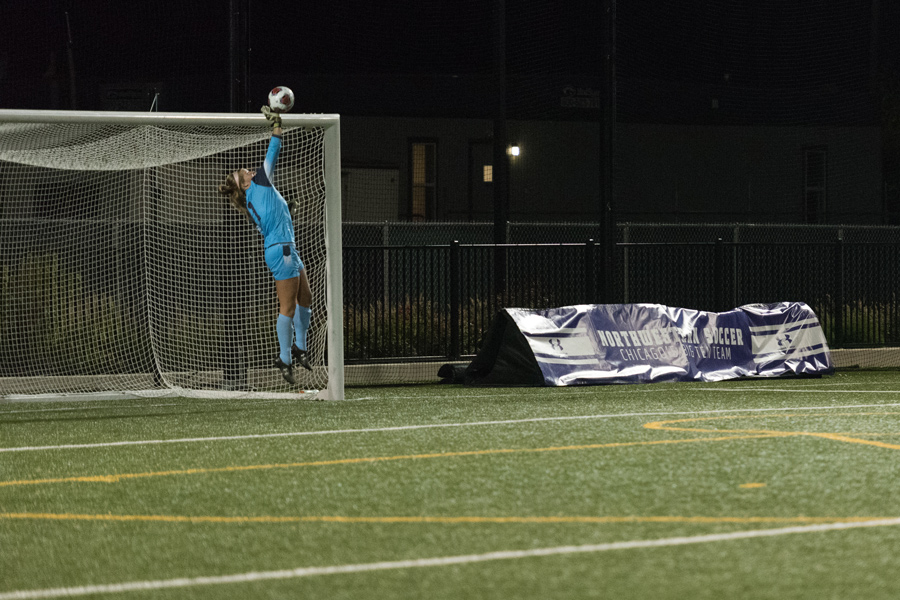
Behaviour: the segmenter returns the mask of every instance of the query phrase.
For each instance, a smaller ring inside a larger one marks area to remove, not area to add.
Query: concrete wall
[[[882,168],[880,131],[874,127],[762,127],[623,124],[617,124],[615,171],[616,212],[620,221],[713,221],[804,222],[804,150],[823,147],[827,152],[827,211],[824,223],[882,224]],[[406,220],[409,202],[409,145],[411,140],[434,140],[437,144],[437,220],[492,221],[491,193],[472,189],[480,185],[478,164],[470,170],[470,150],[472,143],[490,144],[493,123],[489,120],[346,117],[342,118],[342,163],[348,167],[397,169],[397,219]],[[521,154],[510,162],[510,219],[514,221],[597,221],[600,191],[600,125],[596,122],[509,121],[508,141],[521,147]],[[385,210],[373,209],[373,220],[384,220]],[[354,217],[365,214],[355,204]]]
[[[880,131],[873,127],[727,127],[673,125],[639,125],[621,124],[617,126],[616,195],[618,212],[632,214],[635,219],[667,220],[674,214],[685,220],[707,220],[718,214],[722,220],[803,222],[804,152],[806,148],[824,148],[827,152],[827,206],[826,223],[879,223],[882,209],[882,168]]]

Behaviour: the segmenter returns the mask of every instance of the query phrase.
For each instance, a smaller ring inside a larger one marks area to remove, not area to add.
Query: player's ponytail
[[[245,216],[249,217],[248,211],[246,207],[246,196],[245,192],[237,183],[233,174],[228,174],[225,179],[225,182],[218,186],[219,193],[229,198],[230,205]]]

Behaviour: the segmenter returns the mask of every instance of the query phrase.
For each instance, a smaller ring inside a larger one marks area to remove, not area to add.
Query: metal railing
[[[344,246],[345,358],[348,363],[451,359],[474,355],[493,316],[503,307],[544,308],[599,302],[602,297],[619,303],[653,303],[719,312],[745,304],[796,301],[808,303],[817,313],[832,347],[873,347],[900,344],[900,279],[894,274],[900,263],[900,242],[861,243],[844,241],[791,243],[733,242],[720,239],[707,242],[650,243],[619,242],[611,252],[612,273],[602,273],[601,249],[596,242],[549,244],[460,244],[404,246]]]

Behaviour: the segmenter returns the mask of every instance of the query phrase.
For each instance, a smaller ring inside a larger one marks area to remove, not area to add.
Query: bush
[[[0,376],[115,373],[125,371],[128,353],[125,344],[126,320],[114,297],[100,292],[87,290],[79,273],[66,271],[56,254],[29,254],[18,266],[3,266],[0,278]]]

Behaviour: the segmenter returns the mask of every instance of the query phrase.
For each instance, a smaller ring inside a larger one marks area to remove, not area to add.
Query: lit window
[[[488,183],[492,182],[493,178],[492,165],[483,165],[483,182]]]

